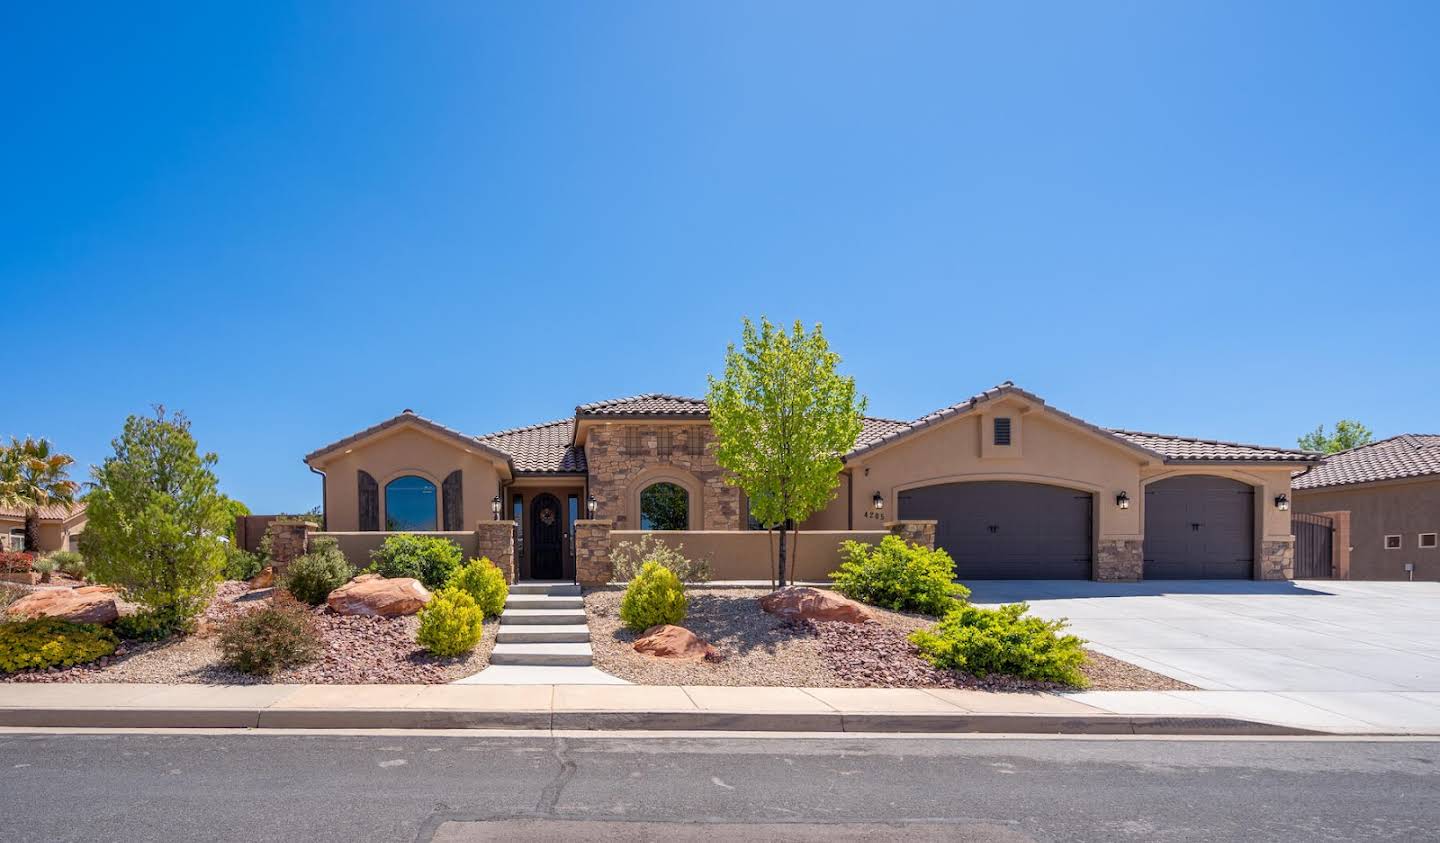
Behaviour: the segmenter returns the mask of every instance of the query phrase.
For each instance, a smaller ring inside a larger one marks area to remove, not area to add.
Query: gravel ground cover
[[[335,614],[322,606],[313,610],[321,634],[323,653],[318,661],[263,678],[234,671],[223,664],[215,631],[226,619],[269,603],[271,589],[252,591],[244,582],[223,582],[198,621],[196,634],[150,643],[123,642],[116,654],[91,664],[61,669],[23,672],[0,678],[0,682],[120,682],[173,684],[444,684],[486,668],[499,623],[488,622],[480,645],[468,656],[452,659],[432,657],[414,642],[417,617],[375,618]]]
[[[906,638],[909,632],[934,622],[931,618],[874,608],[879,622],[861,625],[841,623],[789,624],[759,610],[758,599],[770,590],[761,588],[708,588],[689,591],[689,612],[683,625],[716,647],[722,658],[716,662],[677,662],[640,655],[631,648],[637,635],[623,627],[618,616],[622,588],[602,588],[586,592],[585,605],[591,630],[595,667],[639,684],[822,687],[937,687],[1011,691],[1067,691],[1065,686],[999,676],[979,677],[932,667]],[[1090,650],[1083,670],[1093,690],[1187,690],[1192,686]]]

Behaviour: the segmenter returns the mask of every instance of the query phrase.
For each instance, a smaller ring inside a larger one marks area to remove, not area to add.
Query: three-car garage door
[[[1089,579],[1092,571],[1092,496],[1088,493],[1061,487],[1030,483],[993,481],[943,484],[900,492],[898,499],[900,519],[933,519],[937,521],[936,543],[955,559],[957,579]]]
[[[1252,578],[1254,565],[1254,493],[1252,487],[1238,481],[1212,476],[1186,476],[1153,482],[1145,489],[1144,579],[1221,578]]]

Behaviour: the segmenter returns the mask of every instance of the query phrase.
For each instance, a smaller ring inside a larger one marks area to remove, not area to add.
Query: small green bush
[[[320,634],[309,608],[283,593],[277,593],[270,605],[235,617],[224,624],[218,637],[223,660],[236,669],[249,674],[272,675],[282,669],[314,661],[321,653]]]
[[[46,583],[50,582],[54,571],[58,568],[57,564],[51,557],[40,557],[33,562],[31,567],[33,571],[40,574],[40,583]]]
[[[76,579],[84,579],[86,572],[86,567],[83,555],[75,551],[61,550],[49,554],[48,559],[55,563],[57,570]]]
[[[483,632],[484,611],[467,592],[458,588],[447,588],[434,595],[432,599],[419,613],[419,626],[417,632],[417,643],[434,655],[445,657],[459,656],[474,649],[481,639]]]
[[[969,596],[969,590],[954,581],[954,562],[943,549],[931,549],[918,544],[908,544],[900,537],[891,535],[884,538],[878,546],[856,541],[844,541],[841,551],[843,560],[839,569],[830,574],[835,590],[849,598],[896,611],[907,611],[941,616]]]
[[[182,617],[176,610],[158,609],[160,610],[142,610],[131,615],[121,616],[114,624],[115,631],[122,638],[127,640],[154,641],[166,638],[178,632],[186,632],[194,627],[193,619]]]
[[[264,567],[262,557],[257,554],[252,554],[230,543],[225,550],[225,558],[222,569],[222,577],[226,580],[235,580],[242,581],[251,579],[258,575]]]
[[[611,552],[612,570],[612,582],[630,582],[647,562],[655,562],[673,572],[682,583],[707,582],[711,576],[709,564],[702,560],[692,560],[683,554],[683,544],[672,547],[662,540],[650,534],[645,534],[636,542],[625,541],[618,544]]]
[[[1082,687],[1088,683],[1079,669],[1085,659],[1082,640],[1073,634],[1061,634],[1065,620],[1049,621],[1033,616],[1025,616],[1029,604],[1017,603],[991,609],[962,605],[949,611],[933,628],[914,631],[910,637],[925,658],[937,667],[964,671],[980,677],[993,673]]]
[[[0,671],[10,673],[30,669],[42,669],[60,666],[67,667],[91,662],[115,652],[119,642],[114,633],[104,627],[92,624],[78,624],[50,618],[37,619],[0,624]]]
[[[330,593],[346,583],[354,575],[354,571],[334,539],[320,538],[312,541],[309,552],[293,561],[281,577],[279,585],[296,598],[312,605],[322,605]]]
[[[372,565],[367,569],[387,578],[398,577],[412,577],[420,580],[428,589],[437,590],[444,588],[455,569],[461,565],[462,552],[456,544],[442,537],[400,533],[388,537],[380,548],[371,552]]]
[[[498,617],[503,611],[508,594],[508,586],[503,572],[487,558],[473,559],[467,564],[454,572],[450,579],[447,587],[460,589],[470,595],[481,609],[486,618]]]
[[[656,562],[647,562],[630,581],[621,602],[620,619],[631,630],[641,632],[655,625],[668,624],[677,624],[686,618],[687,602],[681,581],[674,572]]]

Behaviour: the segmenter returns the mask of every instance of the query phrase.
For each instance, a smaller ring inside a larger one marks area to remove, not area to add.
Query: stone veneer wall
[[[613,524],[612,519],[582,519],[574,522],[574,544],[577,581],[582,585],[594,586],[607,584],[611,579],[613,570],[610,558],[610,534]]]
[[[1267,580],[1283,580],[1294,579],[1294,538],[1283,540],[1265,540],[1261,542],[1261,565],[1258,579]]]
[[[270,562],[276,575],[283,573],[290,563],[307,552],[309,533],[319,529],[317,524],[305,522],[290,522],[272,521],[267,529],[267,534],[270,539]]]
[[[938,520],[906,520],[885,523],[885,529],[891,533],[900,537],[910,544],[918,544],[934,550]]]
[[[1143,579],[1143,539],[1102,539],[1098,541],[1097,555],[1093,575],[1096,581],[1126,582],[1137,582]]]
[[[481,521],[476,524],[476,539],[478,555],[489,559],[504,573],[507,583],[515,583],[517,574],[515,546],[516,522],[512,521]]]
[[[615,529],[639,529],[640,524],[629,524],[628,509],[636,477],[650,468],[665,466],[690,475],[701,485],[700,520],[692,523],[692,529],[715,530],[736,530],[742,527],[740,490],[724,483],[724,472],[715,461],[712,447],[713,433],[708,423],[682,424],[651,424],[635,422],[619,422],[590,429],[585,446],[591,493],[597,500],[597,515],[612,521]],[[696,501],[691,500],[692,514],[696,514]],[[632,454],[626,443],[637,446]]]

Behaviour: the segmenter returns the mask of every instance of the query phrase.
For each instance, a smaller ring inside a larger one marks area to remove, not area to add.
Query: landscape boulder
[[[657,658],[687,661],[715,660],[719,655],[710,644],[685,627],[665,624],[650,627],[633,643],[633,649],[637,652]]]
[[[377,574],[364,574],[328,594],[327,606],[338,614],[384,617],[390,617],[415,614],[431,600],[431,593],[415,578],[384,578]]]
[[[851,623],[865,623],[875,619],[874,613],[865,605],[832,592],[808,587],[791,587],[778,590],[759,598],[762,610],[792,622],[804,620],[820,622],[827,621],[837,621]]]
[[[86,586],[72,589],[59,588],[36,591],[18,600],[9,607],[7,614],[12,619],[55,618],[76,623],[111,624],[119,617],[118,595],[115,589],[105,586]]]

